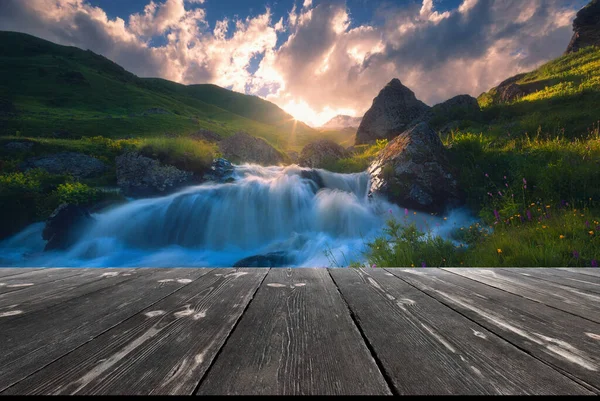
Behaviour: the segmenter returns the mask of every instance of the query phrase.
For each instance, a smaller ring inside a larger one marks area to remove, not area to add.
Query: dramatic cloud
[[[427,103],[433,104],[460,93],[467,93],[476,96],[511,75],[530,69],[561,54],[566,47],[571,35],[571,23],[577,9],[585,4],[586,0],[463,0],[456,9],[439,12],[434,0],[424,0],[400,7],[385,3],[374,12],[376,23],[357,25],[351,20],[351,12],[343,1],[302,1],[292,7],[284,18],[276,20],[268,8],[257,15],[208,22],[203,0],[174,0],[150,1],[143,10],[123,18],[110,19],[103,10],[83,0],[1,0],[0,5],[0,29],[26,32],[61,44],[78,46],[102,54],[140,76],[157,76],[187,84],[209,82],[238,91],[260,95],[274,102],[301,119],[317,125],[339,113],[361,115],[370,105],[372,99],[390,79],[397,77]]]

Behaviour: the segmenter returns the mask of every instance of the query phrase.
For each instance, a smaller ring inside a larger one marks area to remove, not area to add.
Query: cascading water
[[[246,257],[277,252],[284,255],[290,266],[329,266],[334,262],[345,266],[352,261],[362,261],[366,242],[381,233],[381,229],[391,215],[415,221],[422,229],[426,226],[435,234],[445,236],[454,226],[468,224],[465,214],[461,212],[450,214],[447,220],[425,214],[410,212],[406,218],[405,210],[380,199],[367,198],[369,178],[367,173],[349,174],[338,174],[325,171],[304,169],[294,165],[285,167],[263,167],[255,165],[242,165],[235,168],[235,182],[223,184],[208,183],[191,187],[165,197],[137,200],[94,215],[96,221],[84,234],[76,244],[66,251],[43,252],[44,243],[41,234],[45,223],[33,224],[17,235],[0,243],[0,266],[111,266],[231,266]]]

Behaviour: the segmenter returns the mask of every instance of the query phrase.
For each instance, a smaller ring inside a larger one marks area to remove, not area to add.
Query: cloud
[[[460,93],[477,95],[515,73],[531,69],[563,52],[571,36],[571,23],[577,9],[585,4],[585,0],[462,0],[457,8],[441,12],[436,9],[437,0],[422,0],[401,7],[388,2],[377,6],[373,23],[357,24],[343,0],[323,0],[315,4],[310,0],[294,4],[285,17],[275,21],[268,7],[261,13],[243,18],[232,17],[209,22],[202,0],[153,0],[135,14],[110,19],[102,9],[91,5],[84,0],[1,0],[0,5],[0,29],[25,32],[65,45],[73,45],[102,54],[140,76],[156,76],[188,84],[209,82],[235,90],[263,96],[310,123],[318,124],[338,113],[361,115],[370,105],[373,98],[388,81],[397,76],[426,103],[433,104]],[[250,68],[252,61],[260,60],[257,68]]]

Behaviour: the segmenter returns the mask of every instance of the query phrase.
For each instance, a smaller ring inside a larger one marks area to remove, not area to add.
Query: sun
[[[293,100],[282,106],[282,109],[292,116],[295,120],[303,122],[313,127],[320,127],[332,118],[341,114],[355,116],[356,112],[352,109],[334,109],[328,106],[324,107],[321,112],[317,112],[304,101],[297,101]]]

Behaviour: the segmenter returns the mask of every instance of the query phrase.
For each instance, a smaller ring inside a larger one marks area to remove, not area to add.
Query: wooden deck
[[[600,269],[222,269],[0,269],[0,394],[492,394],[600,394]]]

